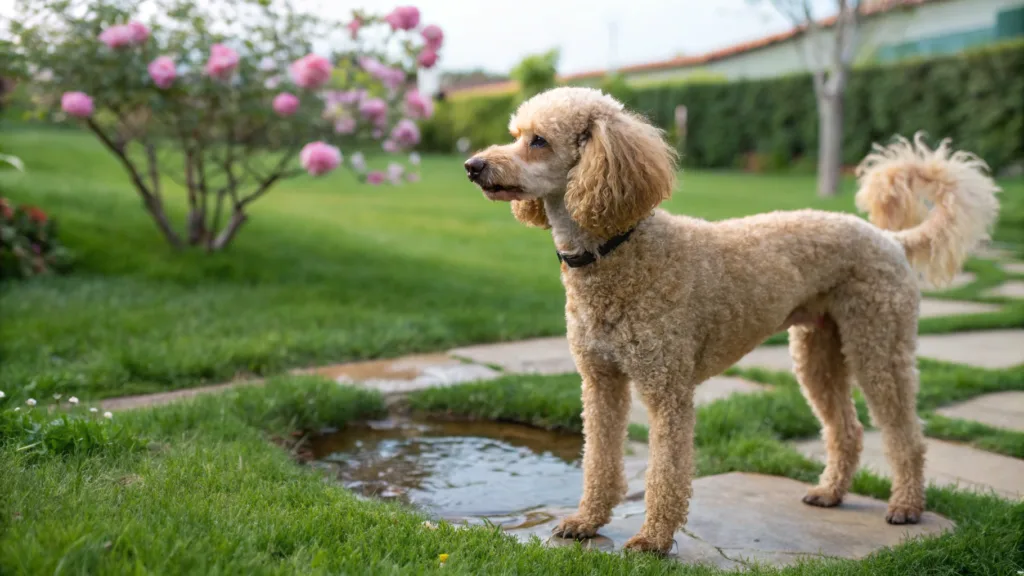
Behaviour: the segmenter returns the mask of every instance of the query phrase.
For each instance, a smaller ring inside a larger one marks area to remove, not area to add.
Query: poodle
[[[920,275],[937,287],[949,282],[974,247],[986,240],[998,213],[998,191],[983,162],[969,153],[952,151],[945,140],[933,151],[918,137],[875,149],[858,167],[857,208],[867,212],[871,223],[852,215],[815,210],[781,211],[715,222],[668,213],[658,208],[675,187],[676,153],[658,129],[596,89],[561,86],[522,102],[509,123],[514,143],[486,148],[465,162],[467,174],[489,200],[509,201],[516,220],[552,231],[566,295],[567,336],[581,377],[585,444],[583,491],[577,512],[558,524],[554,534],[567,538],[592,538],[626,493],[623,456],[633,385],[650,413],[650,460],[645,482],[646,517],[640,531],[625,544],[625,549],[666,553],[687,518],[693,472],[694,390],[700,383],[724,371],[774,333],[786,328],[801,390],[822,425],[828,456],[821,480],[802,497],[805,504],[824,507],[839,505],[850,487],[862,447],[862,431],[851,396],[853,381],[861,387],[876,425],[880,427],[894,476],[885,520],[892,524],[918,523],[925,505],[924,442],[914,405],[918,384],[915,361]]]

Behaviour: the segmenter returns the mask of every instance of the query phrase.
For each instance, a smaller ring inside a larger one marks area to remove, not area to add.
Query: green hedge
[[[855,165],[875,142],[887,141],[894,134],[910,135],[922,129],[934,138],[951,136],[957,146],[977,153],[996,170],[1024,160],[1024,42],[1014,42],[951,56],[855,70],[849,81],[845,104],[844,162]],[[689,127],[682,160],[688,166],[706,168],[738,167],[755,154],[759,165],[771,168],[802,164],[812,166],[817,147],[817,112],[809,75],[798,75],[778,78],[727,83],[692,82],[635,87],[626,104],[671,132],[676,104],[688,106]],[[458,137],[469,136],[474,148],[510,140],[505,126],[517,102],[515,94],[451,100],[440,104],[436,116],[425,126],[424,144],[433,151],[451,152]]]

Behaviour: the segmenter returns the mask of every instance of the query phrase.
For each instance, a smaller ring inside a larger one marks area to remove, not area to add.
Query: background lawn
[[[15,397],[44,397],[55,392],[97,398],[192,386],[244,374],[268,374],[290,367],[396,355],[478,342],[560,334],[564,328],[562,291],[548,234],[516,224],[506,205],[488,202],[465,180],[459,157],[425,157],[422,182],[398,188],[360,186],[346,173],[323,179],[302,178],[288,182],[255,204],[250,220],[229,252],[210,256],[199,252],[173,253],[164,244],[116,161],[86,134],[69,131],[14,131],[0,135],[0,148],[23,158],[29,173],[0,172],[0,193],[16,202],[37,204],[58,219],[62,240],[81,257],[71,276],[0,285],[0,389]],[[676,197],[665,205],[668,210],[715,219],[779,209],[815,208],[853,210],[852,182],[847,181],[847,194],[824,202],[815,197],[813,176],[684,173]],[[1008,217],[999,235],[1012,239],[1024,208],[1024,181],[1005,182],[1004,212]],[[164,194],[179,201],[170,206],[176,223],[183,220],[183,194],[171,187]]]

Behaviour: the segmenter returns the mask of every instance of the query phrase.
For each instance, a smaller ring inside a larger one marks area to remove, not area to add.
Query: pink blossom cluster
[[[342,155],[338,148],[321,141],[318,141],[307,144],[300,152],[300,162],[304,169],[310,174],[314,176],[318,176],[334,170],[342,162]]]
[[[239,64],[240,59],[238,53],[230,47],[219,43],[211,45],[210,54],[205,67],[206,74],[211,77],[220,80],[226,80],[230,79]]]
[[[333,67],[328,59],[322,56],[314,54],[309,54],[292,63],[289,69],[290,76],[295,84],[306,89],[316,89],[325,85],[330,79]]]
[[[140,22],[132,20],[126,24],[112,26],[104,30],[97,38],[111,49],[116,49],[144,44],[148,39],[150,35],[150,31],[145,25]]]
[[[396,8],[383,19],[392,26],[392,30],[411,30],[417,27],[420,21],[420,12],[415,6],[402,6]]]
[[[336,134],[355,133],[360,117],[372,127],[372,136],[379,140],[384,138],[388,123],[389,107],[385,99],[370,96],[366,89],[354,89],[345,91],[329,91],[322,94],[325,106],[324,117],[333,122]],[[414,89],[405,94],[404,117],[396,123],[381,145],[386,152],[395,152],[415,146],[422,138],[414,119],[428,119],[433,113],[433,102]],[[295,85],[306,90],[317,90],[327,85],[332,78],[333,66],[326,57],[308,53],[288,66],[288,74]],[[306,145],[300,153],[300,163],[309,174],[318,176],[335,169],[342,161],[341,151],[328,143],[317,141]],[[112,50],[141,46],[149,40],[150,30],[141,22],[133,20],[125,24],[111,26],[100,33],[97,39]],[[212,45],[203,70],[208,77],[221,81],[231,81],[240,64],[240,54],[228,45],[218,43]],[[390,98],[407,82],[407,74],[402,68],[388,65],[375,58],[363,57],[358,61],[361,67],[388,89]],[[172,56],[162,54],[147,64],[147,72],[154,85],[163,91],[171,88],[178,79],[178,66]],[[443,31],[437,25],[428,25],[420,31],[424,44],[417,58],[420,67],[429,68],[435,65],[444,39]],[[94,114],[94,102],[88,94],[78,91],[68,91],[61,96],[61,109],[71,117],[88,118]],[[393,31],[409,31],[420,26],[420,12],[415,6],[400,6],[383,18]],[[271,106],[275,114],[282,117],[293,116],[301,106],[300,97],[288,92],[280,92],[272,99]],[[391,163],[386,173],[377,171],[366,173],[366,182],[378,184],[389,180],[396,183],[406,177],[411,181],[419,178],[417,173],[406,174],[400,165]],[[278,69],[278,62],[266,56],[259,64],[260,71],[271,73]],[[356,38],[365,21],[355,16],[348,26],[352,39]],[[353,168],[362,173],[366,171],[365,159],[360,153],[352,157]],[[275,73],[264,82],[268,89],[276,87],[281,77]]]
[[[390,90],[396,90],[406,81],[406,74],[402,69],[388,66],[373,58],[365,57],[360,59],[360,66],[372,76],[378,80]]]

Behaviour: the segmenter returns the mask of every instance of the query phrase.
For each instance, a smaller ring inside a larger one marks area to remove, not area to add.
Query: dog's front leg
[[[583,425],[585,439],[583,462],[583,493],[577,513],[564,519],[553,531],[556,536],[567,538],[588,538],[594,536],[598,529],[610,521],[612,509],[624,498],[627,488],[623,460],[631,398],[628,379],[618,368],[609,363],[577,357],[576,362],[582,377]]]
[[[639,533],[626,542],[624,549],[666,554],[671,549],[675,532],[686,523],[689,501],[692,493],[693,449],[695,418],[693,399],[694,386],[687,382],[651,385],[638,382],[638,391],[648,410],[650,422],[648,468],[645,481],[645,520]]]

